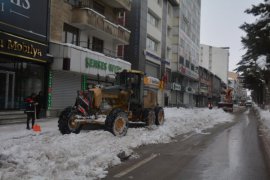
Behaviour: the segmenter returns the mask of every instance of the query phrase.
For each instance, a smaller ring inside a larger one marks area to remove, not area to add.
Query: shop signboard
[[[182,74],[189,77],[194,79],[197,80],[198,80],[199,76],[198,73],[197,73],[186,67],[180,64],[178,64],[178,71]]]
[[[0,54],[3,54],[16,57],[23,58],[39,62],[44,62],[44,63],[48,61],[47,52],[47,44],[42,43],[31,40],[21,37],[8,33],[1,31],[0,32]]]
[[[48,16],[48,6],[49,0],[0,0],[0,29],[3,31],[34,40],[41,42],[47,42]]]
[[[176,83],[172,83],[172,90],[179,91],[181,91],[181,85]]]
[[[195,94],[195,90],[191,87],[187,86],[189,87],[186,87],[186,92],[188,93]]]

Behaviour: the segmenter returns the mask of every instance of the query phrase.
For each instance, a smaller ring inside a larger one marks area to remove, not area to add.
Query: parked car
[[[251,101],[247,101],[245,104],[246,107],[252,107],[252,102]]]

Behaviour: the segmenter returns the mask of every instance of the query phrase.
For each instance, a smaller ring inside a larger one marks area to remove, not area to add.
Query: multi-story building
[[[198,71],[199,63],[200,41],[200,20],[201,4],[201,0],[180,0],[180,6],[174,8],[174,16],[176,17],[175,24],[172,30],[172,33],[175,38],[174,39],[172,50],[172,61],[171,65],[172,71],[172,81],[176,83],[181,85],[181,91],[172,91],[172,104],[177,104],[175,105],[183,104],[186,106],[196,106],[196,99],[198,95]]]
[[[125,54],[126,59],[132,64],[132,68],[143,71],[148,75],[157,78],[166,82],[170,81],[171,67],[172,53],[172,49],[174,34],[173,36],[174,19],[175,19],[173,10],[175,6],[178,7],[179,5],[179,0],[137,0],[132,2],[131,11],[127,15],[127,26],[132,32],[129,46],[126,47]],[[170,100],[170,88],[169,83],[165,83],[164,91],[159,91],[158,96],[158,101],[160,105],[168,105]]]
[[[129,62],[123,60],[123,46],[129,44],[130,31],[125,28],[125,13],[131,9],[131,1],[126,0],[51,0],[50,37],[50,53],[53,57],[53,61],[49,78],[49,91],[48,102],[51,115],[55,114],[68,105],[73,105],[76,96],[77,90],[84,90],[94,85],[99,84],[104,86],[113,84],[115,72],[125,69],[130,69],[131,65]]]
[[[221,78],[222,81],[227,85],[228,85],[228,80],[229,60],[229,47],[215,47],[207,45],[201,44],[200,65],[201,66],[209,70],[214,74]]]
[[[213,74],[208,70],[200,66],[199,67],[199,82],[198,91],[198,95],[196,103],[197,108],[198,107],[206,107],[208,102],[212,99],[212,86]]]
[[[242,100],[246,99],[246,92],[243,88],[242,84],[240,80],[239,74],[234,72],[229,72],[228,77],[228,86],[233,89],[233,100],[235,103],[239,103]]]
[[[46,95],[47,89],[47,77],[50,58],[48,55],[48,18],[49,0],[44,0],[42,1],[1,1],[0,6],[0,110],[19,110],[24,108],[24,99],[32,94],[32,93]],[[46,107],[46,102],[45,100],[39,103]],[[11,113],[14,117],[15,113]]]

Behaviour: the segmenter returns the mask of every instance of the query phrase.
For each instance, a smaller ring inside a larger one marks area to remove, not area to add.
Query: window
[[[103,53],[103,48],[104,44],[103,40],[99,39],[95,37],[93,37],[92,48],[93,51],[97,51],[98,52]]]
[[[185,65],[184,64],[184,57],[180,56],[179,60],[179,64]]]
[[[188,67],[190,67],[190,63],[187,59],[186,62],[186,67],[190,68]]]
[[[154,40],[148,37],[147,38],[147,49],[157,52],[157,49],[158,43]]]
[[[78,36],[79,38],[79,29],[76,28],[70,25],[66,24],[64,24],[63,35],[63,41],[66,43],[74,44],[75,45],[79,45]]]
[[[172,14],[172,7],[169,3],[168,6],[168,16],[170,16],[171,18]]]
[[[93,5],[93,9],[99,13],[103,15],[105,14],[105,7],[101,4],[95,1],[94,1]]]
[[[169,60],[171,59],[171,50],[168,46],[167,48],[166,59]]]
[[[170,37],[172,33],[171,34],[172,30],[168,25],[167,27],[167,37]]]
[[[63,65],[62,69],[65,70],[70,70],[70,58],[63,58]]]
[[[158,18],[156,18],[153,14],[152,15],[149,11],[147,17],[147,22],[156,27],[158,27],[159,22]]]
[[[194,64],[191,63],[191,70],[194,71]]]

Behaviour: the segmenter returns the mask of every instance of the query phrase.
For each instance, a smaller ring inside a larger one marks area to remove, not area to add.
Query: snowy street
[[[123,180],[128,179],[136,179],[145,180],[149,179],[162,180],[166,179],[175,180],[246,180],[251,179],[268,180],[269,176],[265,158],[258,136],[257,128],[258,122],[253,110],[243,109],[240,112],[234,113],[236,121],[233,123],[221,124],[205,131],[203,134],[189,134],[185,136],[180,136],[176,138],[174,142],[167,144],[150,145],[139,148],[135,151],[142,157],[132,161],[128,161],[119,166],[111,168],[107,177],[108,180],[115,179]]]
[[[40,124],[42,129],[41,133],[26,130],[26,124],[0,126],[0,139],[1,143],[0,152],[0,179],[18,179],[19,176],[22,179],[98,179],[106,177],[108,173],[108,168],[117,165],[121,163],[121,158],[129,157],[129,159],[135,159],[140,158],[138,154],[134,152],[134,148],[149,144],[168,143],[174,141],[174,137],[187,133],[200,134],[204,134],[203,130],[210,128],[217,124],[221,124],[233,121],[234,116],[219,109],[201,109],[165,108],[165,118],[166,120],[164,125],[150,130],[146,128],[129,128],[127,135],[121,138],[117,138],[107,131],[99,130],[83,131],[79,134],[61,135],[57,126],[57,119],[41,120]]]

